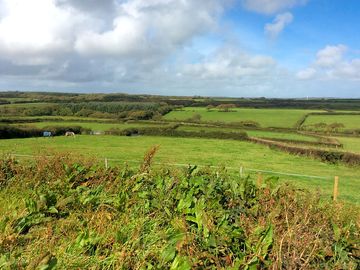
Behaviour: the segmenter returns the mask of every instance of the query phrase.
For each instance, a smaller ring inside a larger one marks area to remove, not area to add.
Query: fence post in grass
[[[109,159],[105,158],[105,168],[108,169],[108,160]]]
[[[241,165],[240,169],[239,173],[240,171],[240,176],[242,179],[243,175],[243,167]]]
[[[259,171],[257,179],[257,186],[260,187],[261,187],[262,183],[262,175]]]
[[[333,200],[336,201],[338,196],[338,189],[339,177],[337,176],[334,177],[334,181],[333,196]]]

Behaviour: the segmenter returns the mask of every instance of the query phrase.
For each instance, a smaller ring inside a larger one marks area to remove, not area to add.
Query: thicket
[[[154,168],[152,162],[157,148],[153,148],[146,155],[139,169],[132,169],[127,166],[113,167],[106,170],[89,161],[77,160],[71,155],[56,155],[51,158],[38,158],[33,164],[24,164],[5,157],[0,160],[0,209],[2,213],[0,220],[0,268],[5,269],[216,269],[358,269],[360,265],[359,235],[360,231],[360,213],[358,207],[341,203],[334,204],[329,200],[322,201],[319,195],[285,184],[279,185],[276,178],[269,178],[260,186],[255,185],[253,179],[231,176],[222,168],[214,170],[192,166],[182,169],[171,169],[166,167]]]
[[[0,114],[4,116],[73,116],[97,118],[129,119],[138,120],[145,120],[159,117],[171,111],[171,107],[165,103],[135,102],[83,102],[81,103],[68,103],[60,104],[36,105],[36,104],[20,106],[0,106]]]

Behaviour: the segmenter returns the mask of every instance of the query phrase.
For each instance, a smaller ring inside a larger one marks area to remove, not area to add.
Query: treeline
[[[237,107],[262,108],[286,108],[309,109],[340,110],[360,110],[360,99],[329,99],[325,98],[311,99],[287,99],[247,98],[232,98],[189,96],[180,97],[170,96],[144,95],[132,95],[123,93],[107,94],[101,94],[97,93],[93,94],[65,93],[43,92],[0,92],[0,98],[8,102],[8,99],[17,99],[10,102],[15,103],[47,102],[58,103],[71,103],[94,102],[153,102],[157,103],[164,102],[170,105],[180,107],[184,106],[187,107],[192,106],[196,107],[217,106],[224,104],[233,104]]]
[[[146,120],[159,117],[171,111],[172,107],[165,103],[137,102],[90,102],[86,103],[82,103],[47,104],[32,105],[6,106],[0,106],[0,114],[3,116],[76,116],[80,117],[103,118],[143,120]]]

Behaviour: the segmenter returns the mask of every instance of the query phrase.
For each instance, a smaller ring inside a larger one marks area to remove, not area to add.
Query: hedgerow
[[[9,269],[204,269],[356,269],[360,266],[359,255],[359,209],[354,206],[320,200],[319,194],[314,194],[287,184],[279,185],[276,178],[269,178],[259,187],[252,179],[230,176],[224,168],[213,169],[192,166],[182,169],[171,169],[167,167],[153,168],[152,161],[157,149],[153,148],[145,156],[143,164],[137,169],[125,166],[104,169],[89,161],[75,160],[67,155],[38,160],[31,164],[17,163],[4,157],[0,162],[0,167],[12,172],[0,189],[1,210],[0,227],[0,268]]]

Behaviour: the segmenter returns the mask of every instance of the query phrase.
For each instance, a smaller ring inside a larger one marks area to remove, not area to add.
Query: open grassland
[[[270,127],[293,128],[297,122],[306,114],[315,111],[309,110],[285,109],[255,109],[235,108],[230,112],[220,112],[216,109],[212,109],[211,111],[207,111],[207,109],[203,107],[188,107],[181,110],[173,111],[163,117],[167,120],[181,120],[181,121],[192,118],[194,115],[199,114],[201,117],[201,121],[206,121],[210,122],[214,121],[227,122],[255,121],[261,125],[261,127]]]
[[[131,165],[136,165],[141,159],[145,150],[154,145],[160,145],[160,149],[155,159],[156,162],[163,163],[223,166],[234,168],[233,172],[238,174],[240,166],[244,167],[246,173],[250,173],[249,168],[305,175],[323,176],[327,179],[314,179],[305,177],[281,176],[281,181],[290,181],[298,185],[315,189],[320,189],[327,197],[331,196],[334,175],[338,175],[340,179],[340,198],[360,203],[360,182],[359,178],[360,168],[329,164],[308,158],[291,155],[277,150],[273,150],[265,146],[245,142],[228,140],[178,138],[156,137],[82,136],[77,136],[76,138],[60,137],[1,140],[0,151],[4,153],[12,153],[38,155],[50,154],[52,150],[69,152],[97,158],[102,162],[104,158],[118,159],[109,163],[114,165],[127,162]]]
[[[90,129],[94,131],[106,131],[113,128],[120,129],[134,128],[145,127],[156,126],[160,126],[160,125],[148,123],[110,123],[90,122],[86,122],[66,121],[62,121],[58,122],[52,121],[43,121],[45,122],[27,123],[24,125],[28,126],[32,126],[40,128],[42,128],[50,126],[80,126],[84,128]],[[18,124],[15,125],[18,126]]]
[[[342,123],[344,126],[343,130],[344,129],[360,129],[360,115],[310,115],[306,120],[304,124],[302,124],[306,126],[313,125],[319,123],[331,124],[334,123]]]

